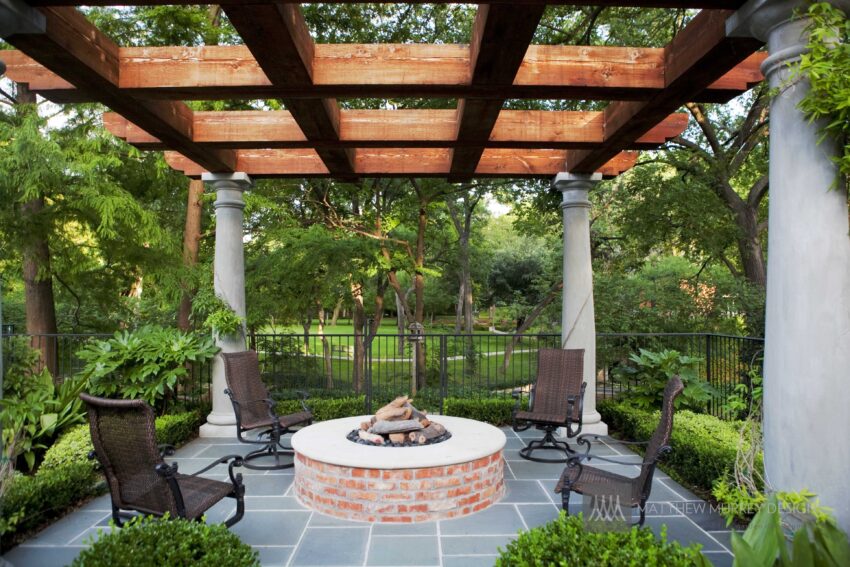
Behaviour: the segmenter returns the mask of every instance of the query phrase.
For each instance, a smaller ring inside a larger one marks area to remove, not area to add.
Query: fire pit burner
[[[444,426],[437,422],[431,421],[426,411],[418,409],[412,405],[412,401],[407,395],[398,397],[378,410],[375,415],[360,423],[360,427],[350,432],[346,437],[350,441],[364,445],[373,445],[395,447],[405,447],[435,444],[449,439],[451,435]]]
[[[437,437],[430,439],[426,439],[422,444],[409,440],[402,443],[398,442],[386,442],[379,446],[390,447],[416,447],[424,445],[430,445],[440,443],[451,438],[451,433],[447,431],[445,433]],[[361,429],[354,429],[345,437],[350,441],[363,445],[370,446],[375,446],[376,444],[361,438],[359,434],[360,434]]]

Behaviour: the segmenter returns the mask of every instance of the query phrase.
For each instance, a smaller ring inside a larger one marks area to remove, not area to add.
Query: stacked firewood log
[[[419,410],[413,406],[408,396],[400,396],[378,410],[370,420],[362,422],[358,434],[360,439],[379,445],[387,443],[409,444],[413,445],[424,444],[428,441],[446,434],[446,428],[438,423],[432,422],[428,417],[426,412]]]

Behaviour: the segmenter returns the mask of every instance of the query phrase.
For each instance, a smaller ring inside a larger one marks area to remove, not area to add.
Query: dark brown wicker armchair
[[[637,477],[632,478],[583,464],[584,461],[598,460],[617,464],[634,465],[636,463],[617,460],[590,454],[592,440],[599,440],[604,437],[590,434],[579,436],[577,442],[587,448],[583,455],[571,458],[565,468],[554,491],[562,494],[562,507],[568,513],[570,492],[591,495],[604,495],[621,500],[617,504],[639,509],[640,517],[637,525],[643,525],[645,518],[645,507],[651,491],[654,472],[656,464],[661,457],[670,451],[669,442],[672,430],[675,398],[685,389],[679,376],[674,376],[665,387],[660,421],[651,439],[647,442],[627,442],[616,440],[611,441],[626,445],[647,445],[640,473]]]
[[[224,523],[229,527],[239,521],[244,513],[244,488],[241,474],[234,474],[234,468],[242,465],[241,455],[230,455],[221,457],[203,469],[191,475],[179,473],[177,464],[167,465],[162,456],[173,454],[173,446],[156,444],[154,411],[148,404],[141,400],[118,400],[95,397],[84,393],[79,396],[87,404],[91,435],[94,450],[89,456],[97,459],[103,468],[111,494],[113,519],[120,526],[122,517],[129,517],[123,510],[132,510],[160,517],[167,512],[172,517],[200,520],[206,511],[225,497],[235,498],[237,506],[235,514]],[[220,464],[228,463],[229,483],[196,476]]]
[[[308,425],[312,423],[313,416],[304,401],[308,395],[302,392],[301,404],[303,411],[279,417],[275,410],[275,404],[261,378],[258,355],[254,350],[234,353],[221,353],[225,366],[225,375],[228,387],[224,392],[230,397],[237,420],[237,436],[240,442],[262,445],[260,449],[251,452],[243,457],[245,467],[258,470],[272,470],[293,467],[293,459],[281,460],[281,456],[294,454],[291,448],[285,446],[280,442],[284,434],[291,432],[291,427]],[[274,465],[254,465],[251,460],[267,456],[274,456]],[[242,436],[245,432],[260,428],[267,428],[258,434],[256,440]]]
[[[531,441],[528,446],[520,450],[520,456],[526,459],[541,462],[566,462],[570,454],[575,453],[566,442],[555,439],[554,432],[561,427],[566,427],[568,437],[574,437],[580,433],[582,424],[583,401],[586,384],[583,380],[583,365],[584,349],[539,349],[538,354],[537,382],[532,386],[528,411],[520,411],[520,391],[514,391],[514,396],[517,400],[513,413],[513,430],[524,431],[534,426],[545,432],[543,439]],[[564,452],[565,456],[561,458],[533,457],[532,453],[539,449],[556,450]]]

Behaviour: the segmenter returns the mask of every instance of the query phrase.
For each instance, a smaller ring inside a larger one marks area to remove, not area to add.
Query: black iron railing
[[[449,334],[422,335],[418,343],[408,335],[377,335],[370,338],[352,335],[255,334],[249,337],[249,346],[260,353],[265,378],[277,396],[288,397],[296,390],[307,390],[315,397],[363,396],[365,412],[371,413],[372,407],[402,393],[415,393],[422,407],[441,411],[446,397],[469,397],[510,396],[512,389],[530,384],[536,376],[537,349],[557,348],[562,340],[559,334],[512,335],[508,334],[455,335]],[[672,349],[700,359],[699,375],[713,385],[720,394],[705,410],[719,417],[735,417],[724,409],[725,400],[737,384],[745,382],[751,369],[760,370],[760,353],[764,339],[704,333],[660,334],[623,333],[597,335],[596,399],[605,399],[628,391],[630,385],[612,380],[616,367],[627,363],[630,354],[642,348],[652,350]],[[22,341],[53,356],[54,376],[59,381],[80,371],[84,364],[75,354],[87,341],[105,338],[110,335],[63,335],[4,335],[4,368],[8,368],[11,342]],[[189,376],[181,382],[178,392],[181,400],[190,405],[208,405],[210,398],[211,364],[194,366]]]

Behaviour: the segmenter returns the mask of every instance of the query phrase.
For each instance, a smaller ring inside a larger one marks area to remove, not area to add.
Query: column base
[[[233,438],[235,443],[237,436],[237,428],[235,424],[225,425],[218,425],[207,422],[202,425],[199,430],[199,437],[204,438]]]

